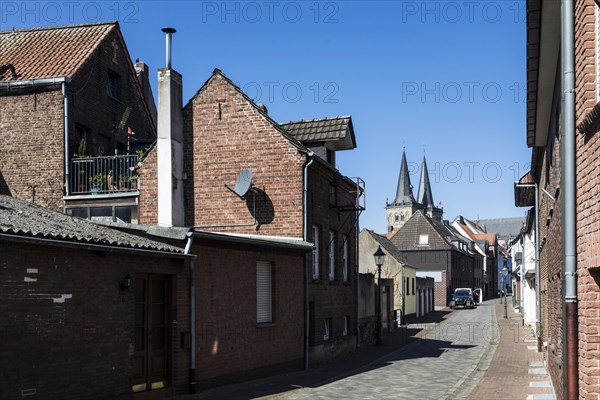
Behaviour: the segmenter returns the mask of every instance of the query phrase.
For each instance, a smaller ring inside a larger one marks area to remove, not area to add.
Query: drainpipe
[[[196,327],[195,292],[195,271],[194,258],[189,258],[189,292],[190,310],[189,308],[190,316],[190,355],[189,378],[189,387],[191,395],[196,393],[196,345],[195,341],[196,337]],[[190,254],[190,252],[193,240],[193,232],[187,232],[187,242],[185,247],[184,254]]]
[[[309,364],[309,284],[309,280],[312,275],[309,270],[310,266],[309,258],[305,256],[305,268],[304,291],[305,300],[304,309],[305,328],[304,337],[304,368],[308,370]],[[308,242],[308,229],[307,204],[308,170],[314,159],[314,153],[309,150],[307,156],[310,160],[304,167],[303,192],[303,239]]]
[[[355,277],[355,334],[356,337],[355,344],[355,349],[358,350],[360,346],[359,314],[359,299],[360,291],[359,284],[360,286],[359,273],[360,269],[359,262],[359,248],[360,236],[359,215],[360,211],[357,209],[355,214],[356,220],[356,225],[355,227],[356,231],[355,236],[356,236],[355,243],[355,269],[354,273]]]
[[[67,87],[67,82],[63,80],[62,85],[62,90],[64,107],[64,157],[65,179],[65,195],[70,195],[69,178],[70,174],[69,173],[69,105]]]
[[[536,292],[536,325],[537,347],[537,352],[542,352],[541,320],[541,277],[539,248],[540,244],[539,217],[539,201],[538,184],[534,183],[535,201],[535,261],[536,274],[535,278]]]
[[[566,383],[563,389],[563,399],[578,399],[578,354],[576,264],[576,181],[575,158],[575,90],[574,67],[574,5],[573,0],[562,0],[561,14],[562,18],[561,30],[562,34],[561,53],[562,53],[564,117],[562,157],[562,169],[563,203],[562,222],[563,244],[563,277],[565,328],[563,338],[565,353],[563,369]]]

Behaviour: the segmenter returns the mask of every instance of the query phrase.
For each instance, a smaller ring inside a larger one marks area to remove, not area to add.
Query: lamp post
[[[503,282],[504,304],[504,319],[507,319],[507,309],[506,290],[506,278],[508,274],[508,269],[505,265],[502,270]]]
[[[377,251],[373,254],[376,265],[378,269],[377,294],[376,303],[376,319],[377,329],[376,346],[382,346],[381,329],[381,268],[384,262],[385,257],[385,253],[382,251],[380,245]]]

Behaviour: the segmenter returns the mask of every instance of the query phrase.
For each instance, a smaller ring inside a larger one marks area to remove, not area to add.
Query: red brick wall
[[[247,379],[260,374],[260,370],[285,364],[291,368],[299,369],[303,366],[304,308],[304,258],[303,253],[241,245],[229,245],[212,241],[194,245],[193,250],[198,256],[196,264],[197,334],[197,375],[201,388],[235,379]],[[274,266],[274,326],[258,327],[256,320],[256,261],[271,261]]]
[[[186,224],[207,226],[204,230],[211,230],[302,237],[302,191],[304,156],[249,102],[222,76],[216,72],[198,95],[184,108],[184,168],[188,178],[185,184]],[[259,190],[256,196],[250,195],[243,201],[223,185],[235,186],[236,178],[243,168],[252,168],[254,187]],[[259,225],[250,226],[255,221],[251,213],[255,205],[257,212]],[[230,226],[244,223],[246,226]]]
[[[131,398],[131,353],[133,348],[134,304],[135,286],[126,291],[119,290],[119,282],[126,274],[139,272],[171,275],[174,298],[172,317],[179,323],[172,326],[172,354],[171,361],[174,378],[170,387],[183,392],[187,390],[189,350],[183,349],[179,340],[181,331],[189,331],[186,272],[175,274],[182,269],[182,263],[166,259],[113,253],[109,254],[45,246],[37,246],[1,241],[2,255],[0,262],[0,314],[4,322],[0,334],[0,383],[4,399],[21,398],[23,390],[35,391],[36,398],[52,399]],[[61,302],[54,302],[51,298],[60,298],[64,293],[73,296]],[[37,269],[37,273],[27,272],[28,267]]]
[[[598,160],[600,153],[600,132],[596,131],[584,133],[577,131],[576,139],[577,207],[577,239],[578,297],[579,379],[579,396],[584,399],[600,399],[600,277],[598,271],[600,264],[600,171]],[[575,11],[576,114],[577,126],[581,123],[596,104],[595,47],[594,29],[595,23],[594,12],[595,4],[593,0],[576,1]]]
[[[140,224],[146,224],[150,225],[158,223],[158,194],[157,149],[155,145],[148,153],[141,163],[137,171],[139,178],[138,187],[140,192],[139,203],[139,220]]]
[[[563,357],[563,320],[562,305],[563,301],[562,290],[563,275],[562,269],[562,203],[560,195],[554,200],[540,190],[539,197],[540,246],[540,268],[541,302],[542,310],[541,325],[543,340],[549,342],[546,351],[547,364],[557,396],[562,399],[563,381],[562,369]],[[546,147],[537,148],[538,153],[536,174],[539,178],[539,186],[554,196],[556,187],[561,185],[561,159],[560,124],[558,116],[558,105],[560,101],[560,91],[555,89],[554,100],[554,109],[551,117]],[[556,84],[560,87],[560,79]]]
[[[64,115],[63,98],[60,86],[56,86],[53,91],[39,88],[35,94],[30,91],[0,91],[0,130],[3,136],[0,146],[0,192],[28,201],[33,201],[35,192],[35,203],[57,211],[63,211],[64,179]],[[127,139],[127,128],[131,127],[136,134],[135,139],[153,139],[156,135],[145,108],[143,99],[137,90],[136,77],[129,56],[120,41],[117,32],[113,31],[67,86],[69,97],[70,143],[69,156],[77,152],[80,139],[75,126],[82,125],[88,128],[87,155],[113,155],[118,143],[126,147]],[[121,76],[121,97],[119,101],[109,98],[106,89],[109,69]]]
[[[447,273],[444,271],[441,272],[442,278],[441,282],[434,282],[434,306],[439,307],[446,307],[448,304],[448,294],[450,290],[448,287],[447,277]]]
[[[9,195],[56,210],[62,210],[62,204],[64,173],[64,158],[63,149],[64,127],[62,95],[59,90],[39,92],[34,95],[22,94],[4,96],[5,91],[0,91],[0,131],[2,135],[0,142],[0,193]]]
[[[312,234],[312,226],[316,225],[319,229],[320,235],[320,278],[313,281],[309,288],[309,301],[314,302],[314,326],[310,327],[310,335],[313,339],[310,345],[317,346],[326,345],[322,352],[311,361],[317,361],[321,357],[327,358],[348,344],[355,337],[356,321],[355,285],[356,279],[354,272],[356,264],[356,237],[355,212],[349,211],[342,211],[334,206],[330,205],[330,183],[333,182],[335,171],[324,164],[319,160],[315,160],[309,168],[307,209],[308,217],[307,221],[309,241],[313,241]],[[341,181],[337,189],[337,205],[342,206],[355,205],[355,187],[345,181]],[[329,260],[328,256],[329,234],[330,230],[335,233],[335,279],[330,282],[328,272]],[[349,240],[349,263],[350,267],[349,282],[343,282],[342,262],[343,242],[344,234]],[[324,318],[332,318],[332,341],[324,342]],[[349,334],[346,338],[342,336],[344,316],[349,317]]]

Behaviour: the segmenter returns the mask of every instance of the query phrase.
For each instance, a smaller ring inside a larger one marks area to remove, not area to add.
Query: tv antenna
[[[241,171],[236,180],[235,189],[232,188],[226,184],[225,185],[226,188],[234,193],[243,200],[245,200],[248,194],[252,189],[253,177],[252,172],[250,168],[246,168]]]

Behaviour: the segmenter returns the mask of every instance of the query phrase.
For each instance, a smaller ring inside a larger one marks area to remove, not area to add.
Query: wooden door
[[[170,295],[168,276],[143,274],[135,277],[135,318],[134,341],[133,380],[133,392],[163,388],[169,385],[169,361],[168,352],[170,340],[168,326],[169,295]]]

